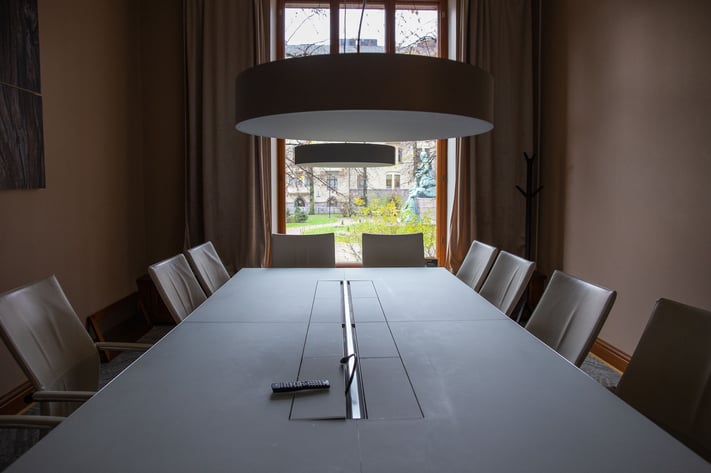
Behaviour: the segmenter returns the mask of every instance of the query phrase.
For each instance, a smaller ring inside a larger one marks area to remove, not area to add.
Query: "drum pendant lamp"
[[[359,53],[309,56],[279,60],[255,66],[239,74],[236,83],[236,129],[244,133],[260,136],[311,141],[364,141],[387,142],[424,140],[476,135],[493,129],[493,80],[490,74],[475,66],[445,59],[423,56],[396,54]]]

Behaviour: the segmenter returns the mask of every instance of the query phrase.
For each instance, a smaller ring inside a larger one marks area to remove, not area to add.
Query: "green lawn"
[[[295,228],[312,225],[328,224],[333,223],[339,222],[343,215],[333,213],[329,218],[329,214],[325,214],[309,215],[307,221],[302,223],[287,223],[287,228]]]
[[[338,234],[339,229],[340,230],[342,231],[343,227],[337,226],[327,226],[325,227],[321,227],[313,229],[308,229],[303,231],[303,234],[317,234],[330,233],[334,233]]]

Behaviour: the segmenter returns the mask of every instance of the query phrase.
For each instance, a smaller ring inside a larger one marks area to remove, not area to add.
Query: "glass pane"
[[[369,6],[363,12],[363,20],[360,29],[360,52],[366,53],[385,52],[385,15],[382,7],[374,6]],[[357,51],[357,43],[362,7],[362,3],[349,3],[344,6],[342,3],[339,12],[339,52],[353,53]]]
[[[412,8],[408,9],[396,9],[395,27],[396,31],[395,38],[395,49],[397,53],[433,56],[438,56],[438,13],[436,9],[431,7],[427,8],[421,7],[416,9]]]
[[[286,146],[286,202],[287,234],[336,233],[336,263],[356,263],[362,261],[361,244],[361,233],[424,233],[425,256],[434,258],[436,254],[436,140],[399,143],[387,143],[398,148],[400,162],[394,166],[373,168],[302,168],[294,164],[294,146],[302,143],[287,139]]]
[[[285,58],[325,54],[330,54],[330,8],[325,1],[320,7],[309,8],[287,5],[284,12],[285,18]]]

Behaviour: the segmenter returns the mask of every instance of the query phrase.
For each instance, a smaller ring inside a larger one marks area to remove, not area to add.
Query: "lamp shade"
[[[280,60],[255,66],[242,72],[236,80],[236,129],[247,134],[283,138],[318,141],[410,141],[475,135],[492,130],[493,100],[493,79],[488,73],[472,65],[449,60],[416,55],[363,53],[358,54],[319,55]]]
[[[391,166],[395,164],[395,148],[389,145],[362,143],[325,143],[321,144],[300,145],[295,147],[294,152],[295,164],[304,167],[374,167]]]

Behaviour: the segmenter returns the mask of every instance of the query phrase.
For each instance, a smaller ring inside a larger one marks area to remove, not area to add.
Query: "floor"
[[[620,372],[603,361],[595,355],[589,354],[580,369],[604,386],[609,388],[617,385],[621,376],[621,372]]]

